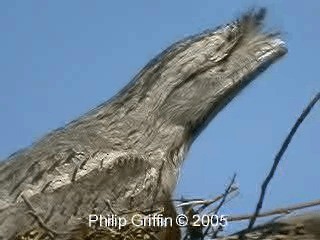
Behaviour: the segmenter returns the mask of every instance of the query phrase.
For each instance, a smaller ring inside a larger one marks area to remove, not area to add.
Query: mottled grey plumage
[[[212,118],[249,83],[266,68],[287,52],[283,43],[274,33],[264,33],[261,29],[265,10],[247,13],[238,20],[228,25],[187,38],[173,45],[155,58],[115,97],[66,126],[51,133],[30,147],[9,157],[7,161],[0,166],[0,236],[6,238],[30,229],[38,224],[26,211],[30,209],[21,196],[27,198],[36,212],[48,226],[56,231],[68,231],[94,211],[103,214],[111,213],[105,201],[110,200],[114,209],[146,209],[156,206],[163,206],[160,202],[168,200],[175,187],[180,168],[186,153],[194,140]]]

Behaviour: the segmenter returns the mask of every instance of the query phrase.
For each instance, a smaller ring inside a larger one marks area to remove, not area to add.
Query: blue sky
[[[6,158],[10,153],[27,146],[48,132],[69,122],[112,96],[126,84],[151,58],[174,42],[186,36],[230,21],[248,8],[262,6],[266,6],[269,10],[266,29],[280,30],[287,43],[289,51],[286,57],[273,66],[244,91],[222,112],[212,122],[194,144],[183,167],[175,196],[210,198],[222,192],[235,171],[238,175],[237,179],[241,194],[223,209],[223,214],[234,214],[252,212],[256,203],[261,183],[272,164],[273,158],[292,125],[302,110],[320,88],[319,68],[320,44],[320,1],[257,1],[249,0],[228,2],[208,0],[198,1],[72,1],[18,1],[0,1],[0,28],[1,33],[0,84],[0,159]],[[264,210],[320,198],[319,179],[320,160],[319,135],[320,108],[319,103],[300,128],[282,161],[267,193]]]

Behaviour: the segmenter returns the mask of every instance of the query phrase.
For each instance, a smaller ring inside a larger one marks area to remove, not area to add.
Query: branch
[[[205,206],[211,205],[212,204],[218,201],[224,197],[224,194],[222,194],[212,199],[207,200],[205,199],[198,199],[192,200],[194,199],[189,200],[183,199],[177,200],[177,199],[173,201],[180,201],[183,203],[178,204],[177,207],[189,206],[194,207],[192,206],[203,205],[200,207],[202,212],[203,209],[201,209]],[[238,187],[231,187],[229,194],[238,190]]]
[[[214,212],[214,215],[218,214],[217,213],[223,205],[225,202],[227,197],[230,192],[231,189],[235,182],[236,174],[234,174],[230,183],[226,189],[224,195],[223,193],[223,197],[221,201],[217,207]],[[205,231],[204,234],[205,237],[211,227],[210,224]],[[213,236],[212,238],[216,238],[217,232],[218,234],[219,229],[218,229],[214,231]]]
[[[310,112],[314,106],[320,98],[320,92],[316,94],[316,95],[308,105],[297,120],[282,145],[279,151],[275,157],[273,165],[269,173],[263,183],[261,187],[261,194],[254,213],[249,223],[247,230],[250,231],[252,228],[260,211],[262,207],[265,195],[268,185],[273,177],[275,173],[277,167],[282,157],[290,143],[294,135],[301,124]]]
[[[320,205],[320,198],[319,200],[311,201],[312,202],[303,203],[299,204],[284,208],[279,208],[261,213],[255,217],[266,217],[275,215],[280,214],[288,214],[292,212],[293,211],[303,209]],[[240,221],[250,219],[253,217],[253,214],[242,214],[244,215],[232,216],[228,217],[228,222],[236,221]]]

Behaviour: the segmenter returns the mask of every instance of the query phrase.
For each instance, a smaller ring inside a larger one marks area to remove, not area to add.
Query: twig
[[[273,177],[275,173],[277,167],[282,157],[290,143],[294,135],[301,124],[310,112],[311,110],[320,98],[320,92],[316,94],[316,95],[304,110],[295,123],[290,132],[283,143],[279,151],[276,156],[275,156],[273,165],[269,173],[263,183],[261,187],[261,193],[254,213],[251,219],[247,228],[248,232],[249,231],[251,230],[262,207],[265,195],[268,185]]]
[[[225,202],[227,197],[230,192],[231,189],[235,182],[236,175],[235,172],[230,183],[226,189],[223,195],[223,197],[221,201],[215,210],[214,214],[216,215],[217,213],[218,212]],[[211,227],[210,224],[206,229],[203,236],[206,236]],[[212,239],[214,239],[216,236],[219,230],[220,229],[218,229],[214,231]]]
[[[182,203],[194,201],[207,201],[202,198],[186,198],[182,197],[182,198],[177,199],[173,199],[166,201],[162,201],[165,202],[180,202]]]
[[[239,195],[239,192],[235,192],[232,196],[231,193],[233,192],[229,192],[228,195],[231,197],[227,197],[229,198],[225,200],[224,204],[225,204],[229,202]],[[216,214],[218,207],[214,208],[209,211],[209,214],[214,213],[212,214]]]
[[[288,214],[292,212],[293,211],[302,209],[306,208],[320,205],[320,199],[318,200],[317,200],[310,202],[299,204],[284,208],[279,208],[261,213],[255,217],[259,218],[262,217],[266,217],[278,214]],[[254,216],[251,214],[244,214],[242,215],[234,216],[230,216],[226,219],[228,219],[228,222],[236,221],[240,221],[250,219]]]
[[[238,190],[240,188],[232,186],[231,187],[228,193],[227,194],[227,195],[231,195],[233,192],[235,196],[236,195],[239,193]],[[204,206],[199,207],[198,211],[199,213],[203,211],[214,202],[210,203],[209,202],[204,204],[202,205]],[[220,198],[215,201],[215,202],[221,199],[225,196],[223,195],[217,197],[218,199],[218,197]],[[216,209],[220,206],[216,207],[214,211],[216,211]],[[225,201],[226,203],[226,200]]]
[[[193,200],[178,200],[182,202],[182,203],[177,205],[177,207],[190,206],[204,205],[200,208],[203,208],[203,206],[211,205],[211,204],[216,202],[223,198],[224,195],[222,194],[212,199],[206,200],[201,199]],[[231,187],[229,194],[233,192],[238,190],[238,188],[236,187]],[[176,201],[178,201],[177,199]]]

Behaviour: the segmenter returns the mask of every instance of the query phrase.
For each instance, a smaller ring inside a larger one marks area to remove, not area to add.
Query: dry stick
[[[201,213],[202,212],[208,207],[214,203],[215,202],[223,198],[224,196],[225,195],[221,195],[219,199],[217,197],[217,200],[211,203],[209,202],[205,203],[200,207],[198,208],[197,212]],[[239,192],[238,189],[240,188],[231,186],[230,190],[227,194],[227,195],[231,195],[233,192],[236,196]],[[216,207],[214,211],[216,211],[217,208]]]
[[[236,174],[234,174],[230,183],[226,189],[224,195],[223,193],[223,197],[221,201],[217,207],[214,213],[215,216],[217,213],[223,205],[225,202],[227,197],[230,192],[231,189],[235,182]],[[211,227],[210,224],[209,225],[205,231],[203,237],[206,236]],[[214,230],[213,237],[211,238],[215,238],[219,230],[218,228],[215,232]]]
[[[187,207],[190,209],[186,212],[192,211],[194,207],[198,205],[203,205],[196,210],[196,211],[198,214],[205,210],[207,207],[218,201],[224,197],[225,193],[214,198],[209,200],[199,199],[187,199],[189,200],[183,199],[176,199],[171,201],[175,201],[182,202],[176,206],[179,208]],[[232,184],[230,189],[231,190],[227,193],[230,194],[238,190],[238,187],[232,187]],[[192,237],[190,233],[188,235],[187,233],[183,239],[184,240],[188,239],[189,235],[192,239]],[[192,232],[192,226],[188,226],[191,230]]]
[[[298,128],[303,121],[320,98],[320,92],[318,92],[299,117],[292,128],[290,132],[283,143],[279,151],[276,156],[275,156],[273,165],[269,173],[263,183],[261,187],[261,194],[254,213],[251,219],[247,228],[247,232],[251,230],[262,207],[267,187],[274,175],[277,167],[281,159],[292,139]]]
[[[232,196],[231,193],[229,193],[227,194],[231,196],[229,198],[225,200],[224,204],[225,204],[231,201],[239,195],[239,192],[235,192],[237,193],[234,193]],[[217,207],[209,211],[209,214],[214,213],[215,214],[217,210]]]
[[[216,202],[223,198],[224,195],[222,194],[213,199],[207,200],[202,200],[204,199],[198,200],[182,200],[178,200],[182,202],[182,203],[177,205],[178,209],[180,207],[187,206],[191,205],[192,207],[198,205],[211,205],[211,204]],[[231,193],[238,190],[238,187],[232,187],[229,193]]]
[[[261,213],[255,217],[259,218],[262,217],[266,217],[279,214],[288,214],[292,212],[293,211],[302,209],[315,206],[319,206],[320,204],[320,200],[315,200],[315,201],[299,204],[284,208],[279,208]],[[235,221],[240,221],[249,219],[253,217],[253,215],[251,214],[245,214],[241,215],[235,216],[230,216],[226,219],[228,219],[228,222]]]
[[[218,206],[215,209],[215,214],[214,212],[215,215],[218,211],[226,201],[227,196],[232,193],[238,190],[238,187],[233,186],[235,181],[236,175],[235,173],[230,183],[226,189],[224,193],[218,196],[213,199],[209,200],[205,200],[201,199],[201,200],[198,199],[194,200],[190,200],[186,202],[183,200],[174,200],[184,202],[180,204],[179,207],[182,207],[190,205],[190,206],[192,210],[192,205],[198,205],[202,204],[206,207],[203,208],[203,206],[199,208],[197,212],[201,209],[202,212],[207,206],[208,206],[222,199]],[[203,233],[201,238],[203,239],[207,234],[210,228],[210,226],[208,226],[204,233]],[[191,234],[186,234],[184,238],[182,239],[185,240],[189,238],[187,237],[193,237],[189,235]],[[191,226],[186,226],[189,227]]]

